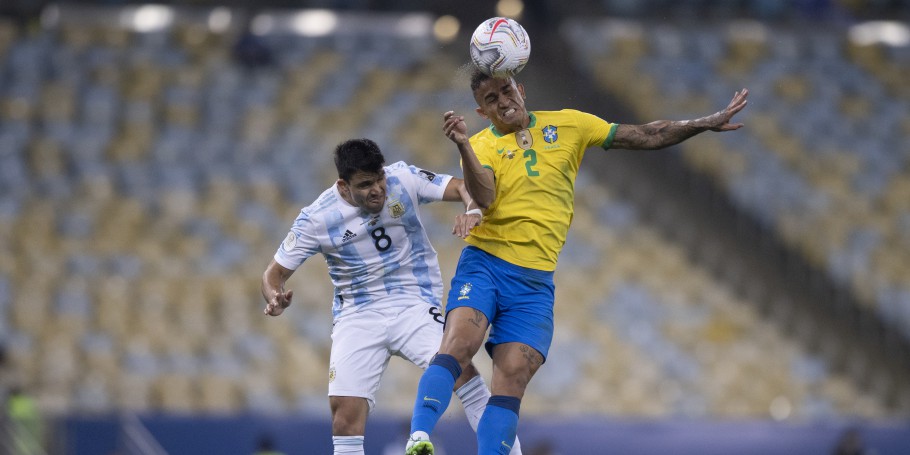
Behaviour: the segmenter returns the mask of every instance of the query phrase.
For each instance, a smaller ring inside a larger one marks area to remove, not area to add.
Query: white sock
[[[481,375],[477,375],[455,391],[456,395],[461,401],[468,421],[472,429],[476,432],[479,421],[484,411],[491,394],[484,381]]]
[[[468,421],[472,429],[476,432],[479,421],[485,409],[491,394],[482,377],[477,375],[455,391],[456,395],[461,401]],[[510,455],[520,455],[522,454],[518,437],[516,436]]]
[[[343,454],[353,454],[364,455],[363,444],[364,436],[333,436],[334,455]]]

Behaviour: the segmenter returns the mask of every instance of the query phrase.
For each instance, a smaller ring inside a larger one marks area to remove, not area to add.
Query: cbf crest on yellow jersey
[[[494,171],[496,199],[484,216],[483,222],[472,230],[467,242],[495,256],[522,267],[548,271],[554,270],[574,213],[575,178],[586,149],[591,146],[610,147],[617,125],[605,121],[596,116],[575,110],[535,111],[530,113],[530,123],[527,129],[503,136],[491,126],[474,135],[470,141],[481,165]]]

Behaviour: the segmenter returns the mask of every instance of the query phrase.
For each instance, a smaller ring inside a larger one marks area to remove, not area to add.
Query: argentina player
[[[265,315],[278,316],[290,305],[294,291],[285,289],[286,281],[306,259],[320,252],[325,258],[335,290],[328,394],[332,416],[334,454],[362,454],[365,424],[390,356],[397,355],[425,369],[436,353],[442,338],[442,279],[436,252],[430,242],[420,217],[420,205],[437,201],[462,201],[468,209],[472,203],[461,179],[434,173],[400,162],[385,166],[385,160],[378,146],[369,139],[355,139],[338,144],[334,157],[339,179],[310,205],[303,208],[263,274],[261,291],[266,302]],[[470,424],[475,429],[490,396],[489,389],[471,364],[461,374],[454,386]],[[457,217],[453,233],[464,239],[481,218],[470,210],[466,215]]]

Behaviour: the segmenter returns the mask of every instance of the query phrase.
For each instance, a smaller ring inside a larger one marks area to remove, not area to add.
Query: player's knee
[[[503,372],[506,377],[512,382],[526,386],[538,369],[531,365],[526,362],[508,362],[504,365],[498,366]]]
[[[352,436],[363,435],[369,406],[366,399],[351,397],[333,397],[330,397],[330,405],[332,413],[332,431],[334,436]]]
[[[509,374],[525,374],[533,376],[543,363],[545,359],[540,352],[528,345],[517,342],[498,344],[493,347],[493,360],[495,365]]]
[[[542,357],[537,351],[520,344],[510,344],[506,345],[498,345],[494,350],[494,383],[497,384],[497,390],[493,392],[498,394],[522,397],[528,384],[542,363]]]
[[[444,340],[439,352],[447,354],[457,359],[463,370],[467,368],[477,351],[478,351],[483,340],[474,340],[469,337],[458,336],[454,336]]]
[[[334,436],[355,436],[364,434],[365,422],[358,416],[352,413],[337,412],[333,415],[332,422],[332,432]]]

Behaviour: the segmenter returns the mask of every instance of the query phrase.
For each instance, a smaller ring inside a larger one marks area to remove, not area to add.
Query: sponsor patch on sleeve
[[[286,251],[290,252],[295,248],[297,244],[297,240],[296,236],[293,232],[289,232],[288,235],[282,243],[282,248]]]

